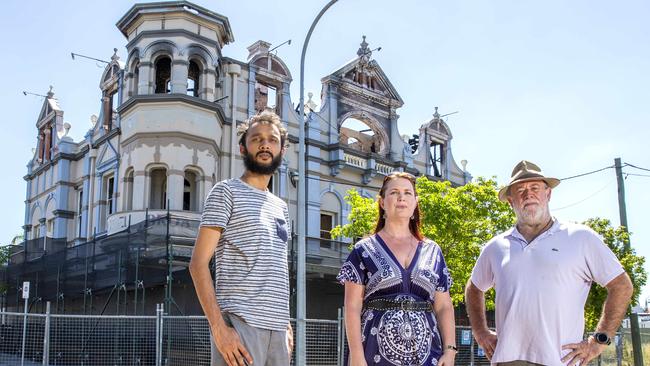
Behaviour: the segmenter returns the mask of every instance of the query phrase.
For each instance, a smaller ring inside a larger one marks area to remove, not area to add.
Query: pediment
[[[399,94],[383,70],[375,60],[366,61],[362,58],[356,58],[329,75],[335,77],[343,82],[343,86],[348,86],[352,89],[359,89],[366,93],[374,94],[388,98],[393,101],[397,102],[395,107],[402,107],[403,101]]]
[[[50,85],[50,89],[47,94],[47,95],[44,99],[37,119],[36,126],[39,127],[44,123],[49,121],[54,118],[56,112],[62,112],[62,110],[58,104],[58,101],[54,97],[53,89]]]
[[[432,139],[436,140],[440,142],[445,142],[451,140],[452,136],[451,132],[448,126],[445,121],[438,117],[433,119],[421,126],[421,136],[424,131],[428,137]]]
[[[102,148],[100,149],[97,160],[97,166],[99,167],[109,163],[117,159],[118,157],[116,153],[112,147],[111,148],[110,143],[111,142],[107,141],[106,142]]]
[[[120,59],[117,55],[117,49],[114,49],[114,53],[110,61],[105,68],[100,80],[100,89],[103,90],[111,89],[117,85],[119,78],[121,70],[123,70],[125,66],[124,62],[120,61]]]

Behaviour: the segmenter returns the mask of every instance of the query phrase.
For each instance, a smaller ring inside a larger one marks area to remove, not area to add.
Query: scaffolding
[[[134,224],[129,223],[125,230],[108,235],[93,235],[92,240],[78,245],[68,242],[64,239],[40,238],[26,241],[13,247],[8,265],[0,268],[0,279],[8,288],[2,307],[22,308],[21,287],[24,281],[31,282],[30,310],[43,312],[46,301],[52,302],[53,313],[60,314],[70,310],[78,314],[92,315],[93,311],[101,315],[109,313],[117,315],[144,315],[147,310],[147,289],[164,287],[164,303],[169,312],[184,315],[174,298],[172,289],[176,279],[188,279],[187,269],[200,221],[194,216],[168,212],[163,216],[151,219],[147,211],[145,220]],[[98,297],[102,298],[103,304],[92,304]],[[70,301],[76,303],[71,309]]]

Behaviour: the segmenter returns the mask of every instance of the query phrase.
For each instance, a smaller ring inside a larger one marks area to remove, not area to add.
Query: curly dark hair
[[[239,144],[245,146],[246,148],[246,144],[245,144],[247,133],[251,126],[256,123],[268,123],[272,125],[277,127],[280,133],[281,137],[281,144],[282,148],[288,147],[287,141],[288,137],[288,131],[283,125],[278,115],[270,111],[263,111],[253,116],[246,121],[242,123],[238,126]]]

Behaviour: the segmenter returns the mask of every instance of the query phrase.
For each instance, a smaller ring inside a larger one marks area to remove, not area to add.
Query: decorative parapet
[[[388,175],[397,170],[397,168],[383,163],[378,163],[372,158],[368,158],[364,156],[358,156],[345,152],[343,155],[343,160],[346,165],[365,170],[366,180],[370,179],[377,174]]]
[[[367,160],[364,158],[356,156],[346,153],[344,153],[344,161],[348,164],[352,166],[357,167],[362,169],[366,169],[368,166]]]
[[[391,174],[395,169],[395,168],[384,164],[378,163],[375,166],[376,171],[380,174],[387,175]]]

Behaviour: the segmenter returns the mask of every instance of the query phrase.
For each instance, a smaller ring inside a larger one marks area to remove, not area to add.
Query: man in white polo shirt
[[[545,177],[538,165],[523,160],[514,167],[510,183],[499,192],[500,200],[509,202],[516,215],[517,221],[514,227],[492,239],[482,250],[466,287],[466,299],[467,311],[475,338],[494,365],[585,365],[600,354],[611,341],[624,316],[633,292],[632,283],[616,257],[595,232],[583,225],[561,222],[551,216],[549,206],[552,191],[560,182],[557,178]],[[608,295],[595,333],[584,339],[584,306],[593,281],[607,288]],[[487,328],[484,292],[493,287],[496,291],[496,333]]]

